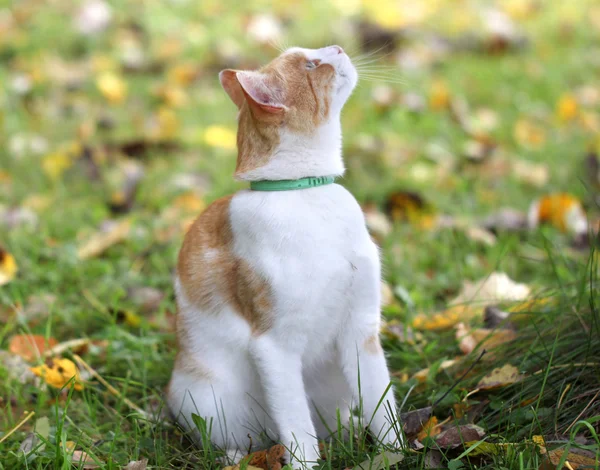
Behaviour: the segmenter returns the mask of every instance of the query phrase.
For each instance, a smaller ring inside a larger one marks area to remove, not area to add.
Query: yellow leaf
[[[65,171],[70,168],[73,164],[73,157],[63,152],[54,152],[44,156],[42,160],[42,167],[45,173],[53,180],[58,180]]]
[[[82,390],[83,386],[80,382],[80,377],[76,365],[68,359],[62,358],[53,358],[48,365],[45,363],[40,366],[29,368],[36,375],[44,379],[47,384],[55,388],[62,388],[66,385],[73,386],[77,390]],[[74,376],[76,381],[69,383]]]
[[[114,225],[115,226],[107,232],[99,233],[93,236],[84,244],[78,249],[78,257],[82,260],[84,260],[98,256],[112,246],[126,239],[129,233],[130,227],[130,223],[128,219],[121,222]]]
[[[113,72],[104,72],[97,78],[96,83],[99,90],[102,94],[109,102],[117,104],[123,102],[127,94],[127,84],[123,79]]]
[[[183,86],[189,85],[191,83],[197,78],[199,70],[198,71],[198,66],[192,63],[183,63],[174,66],[168,71],[167,78],[169,82],[177,84]]]
[[[557,104],[556,112],[558,117],[562,121],[566,121],[573,120],[577,116],[578,112],[578,104],[575,98],[572,94],[566,94],[561,96]]]
[[[203,134],[204,143],[209,146],[220,148],[227,150],[235,150],[237,145],[236,133],[232,130],[222,126],[214,125],[208,127]]]
[[[206,205],[203,199],[199,197],[196,193],[191,191],[183,194],[177,197],[174,202],[174,207],[190,213],[200,213],[205,209]]]
[[[65,444],[65,450],[69,452],[73,451],[75,449],[76,445],[77,444],[73,441],[66,441]]]
[[[178,86],[168,84],[159,87],[156,89],[156,93],[164,102],[167,106],[176,107],[174,108],[182,107],[188,102],[188,98],[187,94],[184,89]]]
[[[18,267],[16,263],[15,259],[12,254],[0,247],[0,286],[4,285],[8,283],[13,280],[15,276],[18,271]]]
[[[556,193],[543,196],[532,204],[529,210],[529,222],[532,227],[536,227],[541,224],[547,223],[557,228],[563,232],[576,233],[582,233],[587,232],[588,223],[585,211],[579,199],[567,193]]]
[[[515,140],[521,145],[528,148],[539,148],[545,144],[546,140],[546,132],[542,127],[525,118],[521,118],[516,122],[513,133]]]
[[[418,433],[417,438],[419,441],[423,441],[426,437],[434,437],[440,433],[440,428],[438,425],[438,421],[437,417],[433,416],[423,425],[422,430]]]
[[[158,128],[153,137],[159,140],[171,140],[177,137],[179,132],[180,124],[179,120],[175,112],[171,109],[163,105],[158,111],[156,117]]]
[[[431,85],[429,92],[429,104],[432,109],[436,110],[440,110],[447,109],[450,104],[450,93],[448,88],[445,82],[441,80],[435,80]]]
[[[491,372],[480,380],[476,388],[479,390],[492,390],[513,384],[521,380],[523,377],[515,366],[507,364],[499,368],[496,368]]]
[[[414,318],[412,324],[414,328],[418,329],[435,331],[449,329],[461,321],[467,321],[474,317],[481,312],[481,309],[476,309],[469,305],[455,305],[443,312],[441,312],[431,315],[421,313]]]

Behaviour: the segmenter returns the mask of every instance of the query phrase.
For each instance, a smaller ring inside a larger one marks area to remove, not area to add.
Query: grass
[[[73,2],[21,0],[0,4],[0,18],[12,18],[13,26],[0,33],[0,200],[5,207],[30,207],[38,222],[11,228],[0,224],[0,240],[19,265],[18,276],[0,289],[0,349],[6,350],[13,334],[33,332],[62,341],[88,337],[106,344],[90,348],[83,359],[120,392],[117,398],[95,379],[81,391],[60,391],[10,377],[10,369],[0,365],[0,469],[71,468],[70,440],[109,470],[145,457],[153,468],[218,468],[215,449],[197,450],[174,426],[139,416],[124,399],[147,411],[160,409],[175,352],[175,340],[165,321],[175,309],[171,279],[183,233],[181,222],[199,212],[197,207],[244,186],[231,180],[236,154],[230,147],[208,144],[203,131],[212,124],[234,129],[234,109],[218,86],[216,72],[228,66],[253,67],[275,56],[274,48],[257,46],[243,33],[244,16],[263,9],[259,1],[244,7],[223,2],[113,2],[114,21],[106,33],[83,38],[70,27]],[[397,94],[412,92],[424,99],[424,109],[413,113],[397,101],[389,106],[374,105],[373,88],[381,83],[363,82],[348,104],[343,117],[347,174],[342,181],[361,201],[383,206],[392,190],[416,191],[438,213],[476,221],[502,206],[526,211],[533,200],[548,192],[569,191],[585,203],[592,221],[599,214],[583,160],[598,144],[598,104],[580,104],[575,118],[565,121],[556,115],[557,102],[586,86],[597,88],[599,65],[593,58],[600,39],[591,2],[572,1],[570,9],[550,1],[518,23],[530,41],[525,48],[500,54],[454,49],[436,64],[401,73],[404,83],[388,85]],[[456,413],[456,404],[468,403],[472,421],[486,430],[486,442],[512,444],[496,454],[476,456],[470,446],[440,452],[441,466],[453,468],[539,469],[543,458],[532,436],[543,435],[549,447],[587,447],[598,455],[599,373],[598,255],[593,249],[573,250],[570,237],[549,226],[521,233],[500,232],[493,247],[473,240],[460,229],[428,229],[400,221],[382,242],[386,282],[405,293],[384,311],[386,319],[408,324],[416,313],[442,310],[466,280],[478,280],[497,270],[531,286],[541,300],[510,320],[517,322],[519,340],[489,352],[457,386],[450,388],[479,355],[478,349],[450,369],[440,370],[441,362],[461,355],[453,332],[419,332],[411,342],[388,338],[384,342],[403,412],[437,403],[433,411],[440,421]],[[326,1],[297,8],[282,1],[274,12],[287,20],[287,42],[312,47],[337,41],[349,50],[368,40],[345,30],[339,11]],[[464,158],[464,147],[471,139],[444,106],[437,110],[428,100],[441,80],[452,101],[467,100],[472,117],[482,109],[494,111],[498,125],[486,133],[499,147],[494,157],[478,164]],[[468,33],[483,34],[472,4],[456,9],[451,2],[441,2],[440,10],[415,27],[414,34],[397,41],[403,48],[427,44],[427,35],[436,32],[456,40]],[[149,150],[132,158],[145,170],[132,207],[124,216],[110,208],[111,195],[122,186],[122,142],[144,143]],[[322,468],[350,468],[382,452],[362,429],[354,429],[354,439],[332,439]],[[96,232],[106,219],[130,218],[131,235],[99,256],[82,262],[76,248]],[[525,379],[513,385],[467,397],[485,373],[508,362],[518,367]],[[124,102],[111,102],[97,89],[97,78],[109,70],[128,83]],[[545,165],[550,179],[539,187],[528,183],[510,168],[517,159]],[[142,70],[122,71],[120,64],[127,41],[140,44],[148,61]],[[165,294],[153,312],[145,312],[127,292],[138,287],[151,287]],[[49,417],[49,431],[27,457],[18,449],[41,417]],[[396,468],[425,468],[436,442],[424,440],[425,450],[407,453]],[[517,123],[524,119],[541,127],[542,136],[536,144],[516,134]],[[190,83],[172,83],[168,72],[189,63],[199,76]],[[155,90],[162,85],[183,90],[187,98],[176,107]],[[77,85],[67,86],[58,77],[56,58],[66,63],[68,78],[83,74]],[[15,93],[15,79],[29,76],[32,88],[25,94]],[[172,148],[152,140],[156,122]],[[431,370],[425,381],[402,380],[427,367]],[[49,296],[53,302],[34,315],[32,305]],[[185,205],[177,197],[195,193],[201,202]],[[25,410],[36,414],[7,438],[7,433],[23,420]],[[63,159],[71,166],[52,178],[51,171]],[[19,305],[30,316],[21,318],[10,314]],[[81,145],[93,150],[91,160],[82,156]],[[385,9],[388,2],[373,2]]]

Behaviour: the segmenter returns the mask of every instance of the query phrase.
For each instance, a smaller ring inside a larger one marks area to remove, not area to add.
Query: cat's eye
[[[316,61],[307,61],[305,67],[310,70],[316,68],[317,64]]]

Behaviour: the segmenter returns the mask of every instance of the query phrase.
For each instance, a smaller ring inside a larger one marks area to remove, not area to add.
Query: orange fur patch
[[[280,140],[280,130],[284,128],[297,133],[310,134],[329,117],[334,73],[334,68],[327,63],[310,70],[305,69],[307,58],[301,53],[281,55],[259,71],[265,76],[268,87],[278,93],[287,109],[284,113],[269,115],[258,115],[247,102],[240,109],[237,140],[238,146],[238,157],[236,171],[237,176],[265,165],[270,159]]]
[[[267,281],[254,271],[248,263],[232,254],[233,236],[229,216],[229,209],[232,195],[216,201],[196,220],[187,233],[179,255],[178,273],[182,288],[188,300],[205,312],[219,312],[223,306],[228,305],[234,308],[251,326],[254,334],[261,334],[270,328],[272,321],[271,291]],[[177,333],[181,340],[185,342],[186,327],[182,324]]]

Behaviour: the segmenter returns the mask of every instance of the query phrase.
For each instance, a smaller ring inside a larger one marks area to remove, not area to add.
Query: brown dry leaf
[[[285,446],[278,444],[271,447],[270,449],[256,452],[251,455],[248,461],[248,468],[256,468],[266,470],[281,470],[282,466],[285,465],[284,459],[285,453]]]
[[[83,386],[80,381],[79,371],[74,363],[68,359],[62,358],[52,358],[49,362],[49,364],[45,363],[40,366],[29,368],[36,375],[44,379],[48,385],[60,389],[67,385],[71,386],[77,390],[82,390]],[[75,381],[71,382],[72,377],[76,378]]]
[[[33,361],[40,357],[46,351],[58,344],[57,340],[51,337],[47,338],[41,335],[14,335],[9,342],[9,351],[23,358],[28,361]]]
[[[486,390],[491,390],[507,386],[515,383],[519,381],[523,378],[516,367],[510,364],[507,364],[501,367],[493,369],[490,373],[483,377],[478,383],[476,388],[481,391]]]
[[[0,286],[4,285],[8,283],[13,280],[18,270],[16,262],[12,254],[0,247]]]
[[[485,328],[471,329],[471,330],[463,323],[456,324],[456,338],[459,343],[459,349],[465,354],[470,354],[479,344],[484,344],[486,348],[493,348],[505,343],[512,341],[516,338],[516,334],[513,330],[501,329],[494,330]]]
[[[436,443],[443,449],[452,449],[460,446],[469,441],[477,441],[485,436],[485,432],[482,428],[472,424],[467,424],[465,425],[453,426],[439,434],[435,439]]]
[[[577,234],[586,233],[588,227],[586,213],[579,199],[574,196],[567,193],[557,193],[544,196],[534,202],[530,205],[528,220],[530,228],[535,228],[544,223],[552,225],[563,232]]]
[[[410,412],[402,413],[400,422],[402,423],[404,433],[409,437],[417,435],[423,428],[428,421],[431,416],[432,411],[432,407],[431,406],[411,411]]]
[[[418,433],[417,438],[421,443],[425,438],[429,437],[433,437],[437,436],[441,432],[437,417],[433,416],[423,425],[422,430]]]
[[[461,321],[467,321],[473,318],[479,314],[481,309],[474,308],[469,305],[455,305],[442,312],[431,315],[423,314],[424,313],[419,314],[413,319],[412,326],[416,329],[435,331],[444,330],[451,328]]]
[[[99,464],[85,452],[79,450],[75,450],[72,455],[72,459],[71,461],[73,465],[85,470],[90,469],[94,469],[99,468],[102,466]]]
[[[557,449],[549,451],[546,448],[546,443],[544,437],[539,435],[533,436],[532,440],[538,447],[541,454],[546,456],[546,463],[550,463],[554,467],[558,466],[565,452],[563,449]],[[574,470],[582,467],[587,468],[594,468],[597,462],[596,459],[583,455],[577,453],[576,450],[573,450],[568,453],[565,463],[571,467],[562,467],[565,468],[571,468]],[[542,465],[540,469],[549,467]]]
[[[124,220],[117,223],[107,231],[98,233],[92,237],[78,249],[78,257],[82,260],[86,260],[100,255],[109,248],[114,245],[125,240],[129,234],[130,230],[130,220]]]

